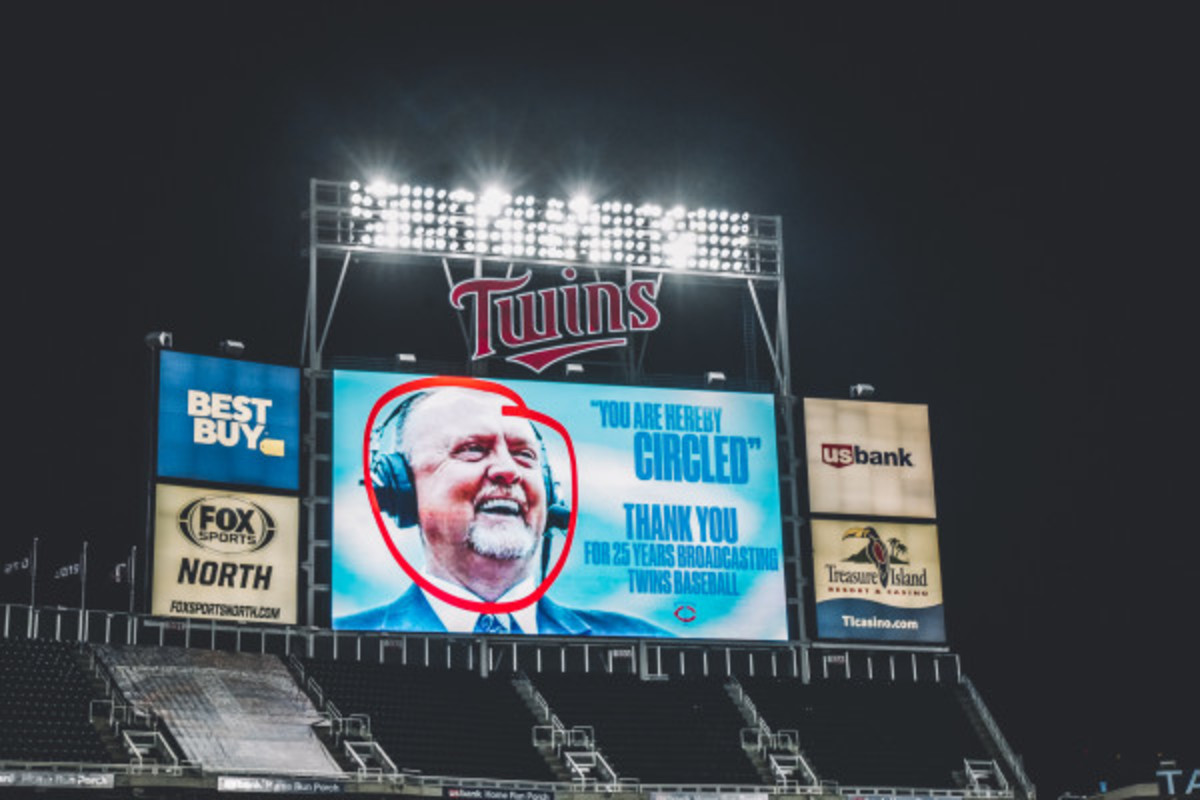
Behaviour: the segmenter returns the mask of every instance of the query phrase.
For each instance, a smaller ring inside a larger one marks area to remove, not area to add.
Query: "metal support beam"
[[[343,261],[335,289],[328,312],[324,328],[321,333],[317,349],[318,357],[323,354],[325,344],[333,319],[334,315],[350,262],[352,253],[347,252]]]

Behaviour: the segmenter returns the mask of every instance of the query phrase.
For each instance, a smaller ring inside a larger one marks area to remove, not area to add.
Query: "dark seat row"
[[[89,718],[88,676],[74,659],[73,646],[67,643],[36,640],[0,639],[0,760],[105,763],[112,760]]]
[[[426,775],[448,775],[544,781],[555,780],[554,774],[532,745],[533,714],[526,708],[507,677],[495,676],[485,679],[476,674],[418,668],[308,660],[305,667],[344,714],[362,713],[370,716],[374,736],[400,768],[419,770]]]
[[[803,684],[794,680],[766,678],[742,678],[741,683],[769,725],[775,730],[792,729],[799,733],[801,746],[819,777],[846,785],[954,788],[957,784],[954,773],[962,770],[964,758],[987,758],[987,749],[973,727],[953,687],[929,683],[904,683],[825,681]]]
[[[537,675],[534,683],[566,726],[593,726],[598,746],[621,778],[636,778],[645,783],[667,783],[688,782],[750,785],[764,782],[740,745],[740,732],[746,723],[718,679],[678,679],[649,682],[630,676],[618,676],[592,673],[585,675]]]

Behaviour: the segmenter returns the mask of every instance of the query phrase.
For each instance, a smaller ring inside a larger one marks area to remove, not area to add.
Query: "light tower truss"
[[[781,218],[747,212],[607,200],[540,198],[491,190],[475,191],[422,185],[312,179],[307,214],[309,280],[300,352],[308,395],[305,515],[307,606],[308,624],[317,624],[317,597],[330,591],[320,560],[328,561],[330,496],[322,493],[321,477],[328,476],[330,419],[326,345],[348,275],[356,264],[385,262],[405,270],[442,272],[450,289],[455,283],[455,272],[477,278],[490,274],[512,275],[514,271],[575,269],[622,279],[626,288],[636,280],[654,280],[656,293],[666,281],[684,281],[744,292],[753,318],[737,333],[762,344],[769,356],[776,407],[786,559],[795,577],[787,598],[796,624],[794,641],[807,642],[802,602],[804,581],[800,564],[799,464],[795,443],[796,398],[792,395]],[[625,381],[632,384],[642,380],[646,335],[640,347],[622,348],[614,358]],[[474,317],[463,313],[459,320],[465,342],[474,337]],[[480,366],[465,355],[468,371]],[[675,318],[666,324],[690,324]]]

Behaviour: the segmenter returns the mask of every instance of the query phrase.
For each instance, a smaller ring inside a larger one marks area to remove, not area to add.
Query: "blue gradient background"
[[[160,477],[209,481],[295,491],[299,486],[300,415],[299,404],[299,369],[170,351],[162,351],[159,374],[157,470]],[[266,413],[266,428],[261,437],[284,440],[284,456],[267,456],[242,444],[228,447],[217,444],[197,444],[193,442],[194,419],[187,414],[187,393],[189,389],[271,399],[273,403]]]

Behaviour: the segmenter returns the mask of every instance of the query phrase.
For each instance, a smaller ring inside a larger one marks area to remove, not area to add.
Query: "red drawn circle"
[[[576,526],[578,502],[577,464],[572,440],[565,427],[554,418],[528,408],[518,393],[498,383],[468,377],[438,376],[419,379],[394,387],[376,401],[368,417],[364,431],[363,452],[364,485],[375,522],[389,551],[407,576],[429,594],[461,609],[479,613],[503,614],[521,610],[539,601],[562,571],[572,545]],[[408,562],[394,542],[384,522],[375,492],[370,469],[370,449],[371,435],[377,416],[386,405],[399,396],[426,389],[451,386],[498,394],[513,402],[512,406],[501,406],[503,416],[516,416],[547,426],[559,434],[565,443],[569,457],[571,486],[576,490],[571,507],[566,540],[554,565],[534,591],[522,598],[504,602],[493,602],[468,600],[449,593],[433,584]]]
[[[689,623],[695,621],[698,615],[695,608],[689,604],[685,604],[676,608],[673,615],[680,621],[684,623]]]

